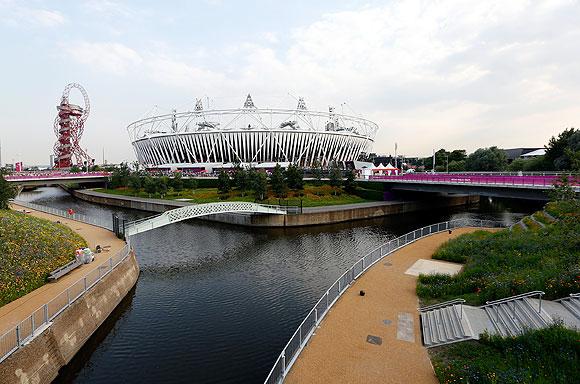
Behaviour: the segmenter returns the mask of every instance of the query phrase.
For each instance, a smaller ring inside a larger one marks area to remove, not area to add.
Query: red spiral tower
[[[60,103],[57,107],[58,113],[54,123],[54,130],[58,139],[54,146],[55,158],[55,162],[54,167],[59,169],[68,168],[74,165],[83,165],[84,161],[90,162],[90,156],[80,148],[80,141],[84,128],[84,124],[90,112],[90,104],[87,92],[82,86],[76,83],[70,83],[65,88]],[[84,101],[84,107],[69,103],[69,96],[70,92],[74,87],[82,94]]]

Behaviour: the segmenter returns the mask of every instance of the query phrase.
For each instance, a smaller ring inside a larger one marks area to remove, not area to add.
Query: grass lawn
[[[0,209],[0,306],[8,303],[30,292],[44,284],[49,273],[53,270],[74,259],[74,253],[77,248],[86,246],[85,240],[66,226],[31,216],[18,212]]]
[[[286,198],[279,199],[270,191],[268,191],[268,197],[260,203],[267,204],[277,204],[280,202],[285,206],[287,201],[289,205],[300,206],[301,199],[304,207],[310,207],[368,202],[373,201],[335,189],[327,185],[316,186],[307,184],[302,192],[289,191]],[[254,202],[255,198],[252,192],[246,192],[243,197],[239,191],[235,190],[230,192],[227,199],[223,200],[220,199],[217,188],[198,188],[194,190],[187,189],[177,192],[170,189],[163,197],[168,200],[187,199],[193,203],[205,203],[225,201],[245,201]],[[150,195],[142,190],[136,191],[126,188],[120,188],[118,189],[94,189],[98,192],[128,196],[134,196],[147,198],[163,198],[157,194]]]
[[[558,384],[579,383],[580,376],[580,332],[567,329],[558,324],[548,328],[529,332],[517,337],[503,338],[495,336],[485,336],[478,342],[464,342],[432,350],[431,355],[435,371],[440,383],[489,383],[514,384],[519,383]]]
[[[552,206],[552,210],[559,212],[560,220],[542,228],[536,223],[530,220],[525,222],[530,228],[524,231],[515,226],[512,231],[504,230],[494,233],[480,231],[463,235],[444,244],[434,253],[433,258],[466,264],[463,271],[455,276],[440,275],[420,276],[417,283],[417,295],[427,304],[462,297],[470,304],[481,305],[485,302],[535,290],[545,291],[547,300],[563,297],[571,293],[580,292],[580,218],[578,210],[572,206]]]

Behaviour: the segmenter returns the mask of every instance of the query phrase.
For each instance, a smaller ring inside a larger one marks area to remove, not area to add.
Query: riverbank
[[[18,383],[22,382],[49,383],[55,378],[60,368],[68,363],[136,283],[139,273],[139,268],[134,254],[131,253],[105,276],[70,305],[63,304],[66,308],[46,326],[38,330],[38,334],[0,363],[0,383]],[[115,237],[113,233],[101,228],[36,211],[26,208],[30,215],[44,218],[53,221],[59,221],[83,237],[92,249],[99,245],[109,251],[95,254],[95,262],[80,267],[53,283],[48,283],[24,296],[0,308],[0,335],[5,333],[28,318],[35,311],[50,302],[47,312],[51,313],[54,305],[60,306],[62,294],[70,287],[87,275],[93,275],[93,270],[101,277],[101,272],[96,270],[125,247],[125,243]],[[25,209],[13,203],[12,208],[18,210]],[[67,294],[70,301],[75,299]],[[37,327],[41,320],[37,320]]]
[[[261,215],[239,214],[221,214],[204,217],[199,219],[210,221],[253,227],[295,227],[331,224],[386,216],[431,209],[461,206],[479,202],[479,196],[456,195],[442,197],[438,196],[426,201],[417,200],[409,201],[382,201],[340,205],[304,208],[300,214],[290,215]],[[192,204],[187,202],[113,195],[91,190],[75,190],[71,192],[77,198],[94,203],[160,213],[172,209]]]
[[[459,228],[453,230],[451,234],[445,232],[432,235],[409,244],[376,264],[354,282],[329,312],[292,367],[285,381],[287,383],[385,383],[402,383],[433,384],[437,382],[426,348],[422,346],[419,317],[417,311],[418,300],[415,291],[417,277],[404,273],[419,259],[429,259],[439,246],[452,238],[481,229],[469,228]],[[360,290],[365,290],[365,296],[358,295]]]

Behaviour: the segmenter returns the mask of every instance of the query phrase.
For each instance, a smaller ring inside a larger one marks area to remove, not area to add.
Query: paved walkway
[[[83,265],[55,282],[46,284],[22,297],[1,307],[0,308],[0,335],[12,328],[25,319],[34,311],[58,295],[89,272],[96,268],[103,262],[123,248],[126,243],[119,239],[110,231],[83,223],[71,220],[26,208],[15,204],[11,204],[11,209],[31,211],[30,215],[47,219],[53,221],[59,221],[68,226],[86,240],[90,248],[94,249],[97,244],[102,246],[100,247],[110,246],[109,251],[95,254],[95,261],[90,264]]]
[[[406,270],[412,266],[418,259],[430,259],[435,250],[449,239],[478,229],[462,228],[453,230],[452,235],[446,232],[429,236],[405,247],[379,262],[356,281],[343,295],[327,315],[320,327],[293,366],[285,382],[290,383],[409,383],[417,384],[437,382],[427,351],[422,345],[418,312],[418,300],[415,289],[417,277],[405,274]],[[367,341],[370,336],[380,337],[380,346]],[[366,296],[359,296],[359,290],[365,290]]]

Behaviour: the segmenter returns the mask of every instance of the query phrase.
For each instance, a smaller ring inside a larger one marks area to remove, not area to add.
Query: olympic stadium
[[[242,108],[234,109],[204,109],[201,101],[197,100],[193,111],[154,116],[139,120],[130,124],[127,129],[139,163],[149,168],[155,168],[178,165],[182,167],[186,165],[201,166],[236,163],[257,165],[293,163],[307,168],[318,162],[324,166],[333,161],[342,162],[355,161],[361,152],[368,152],[372,145],[378,128],[377,124],[367,119],[336,113],[331,106],[327,112],[308,111],[303,98],[299,99],[296,109],[264,109],[256,107],[249,94]]]

